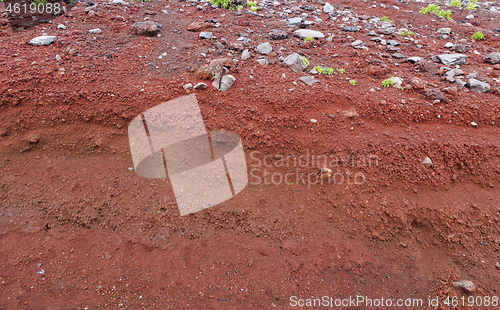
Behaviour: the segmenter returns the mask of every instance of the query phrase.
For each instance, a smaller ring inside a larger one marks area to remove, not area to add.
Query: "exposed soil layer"
[[[500,42],[493,29],[500,28],[497,15],[478,10],[470,26],[418,13],[424,3],[385,1],[385,8],[360,1],[331,1],[337,11],[351,10],[355,15],[392,18],[396,25],[413,31],[422,48],[393,34],[385,36],[405,43],[398,46],[405,57],[418,56],[426,58],[421,66],[393,58],[383,45],[370,41],[364,30],[349,33],[339,30],[352,22],[333,21],[324,13],[317,15],[324,20],[310,28],[333,35],[332,39],[307,42],[291,35],[285,41],[268,38],[271,28],[293,32],[280,17],[263,9],[258,16],[205,6],[201,11],[185,2],[153,2],[108,5],[98,1],[97,14],[86,14],[84,3],[78,3],[66,14],[22,31],[11,28],[6,17],[0,21],[0,195],[0,309],[289,309],[291,296],[347,298],[361,295],[373,298],[422,298],[427,307],[427,298],[439,296],[441,309],[454,308],[443,304],[447,296],[498,296],[500,288],[500,181],[500,124],[498,67],[483,61],[484,55],[500,49]],[[126,126],[136,115],[156,105],[195,91],[207,130],[228,130],[241,135],[248,164],[249,185],[234,198],[204,211],[181,218],[169,180],[140,178],[133,169]],[[491,83],[491,92],[480,94],[463,87],[449,93],[439,103],[408,83],[415,77],[425,82],[427,88],[443,89],[451,85],[442,78],[441,64],[430,61],[430,56],[445,53],[445,42],[465,39],[472,48],[462,69],[466,75],[474,72]],[[253,55],[229,70],[237,82],[226,92],[219,92],[210,85],[206,90],[185,90],[182,85],[200,82],[194,72],[210,60],[223,57],[242,58],[236,42]],[[295,73],[284,67],[279,57],[302,52],[312,65],[346,69],[344,73],[316,76],[320,82],[310,87],[297,80],[307,73]],[[136,36],[134,24],[146,17],[162,25],[158,37]],[[327,165],[342,178],[342,183],[314,184],[324,157],[328,158]],[[266,56],[269,66],[258,65],[255,46],[270,41],[274,51]],[[204,31],[213,31],[214,39],[204,40],[186,27],[193,22],[203,22]],[[36,47],[26,43],[43,33],[58,36],[54,44]],[[402,77],[405,90],[381,87],[381,82],[391,76]],[[279,165],[279,155],[308,158],[308,164]],[[452,286],[452,282],[464,279],[474,282],[478,290],[468,293]],[[436,29],[449,27],[453,30],[448,40],[439,39]],[[452,19],[463,20],[471,12],[458,8]],[[350,45],[356,38],[364,41],[368,50],[355,49]],[[473,41],[469,37],[478,30],[485,32],[485,41]],[[289,173],[293,180],[289,185],[272,177]],[[312,4],[322,9],[324,4],[291,2],[279,8]],[[249,43],[237,41],[240,33],[248,33]],[[434,165],[427,167],[421,163],[428,156]],[[217,28],[206,19],[217,19],[221,26]],[[103,30],[99,35],[88,32],[95,28]]]

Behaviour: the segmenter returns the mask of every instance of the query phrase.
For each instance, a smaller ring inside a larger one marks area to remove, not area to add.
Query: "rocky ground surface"
[[[500,3],[462,1],[458,7],[444,1],[265,1],[222,8],[206,1],[89,1],[66,4],[60,14],[33,15],[11,12],[13,3],[0,3],[0,302],[0,309],[289,309],[291,296],[305,299],[324,296],[339,298],[361,295],[373,298],[423,298],[439,298],[440,305],[432,309],[474,308],[476,301],[499,296],[500,264],[500,152]],[[127,132],[128,122],[149,108],[191,92],[196,94],[207,129],[238,132],[243,141],[250,175],[248,188],[224,204],[181,218],[168,180],[142,179],[133,171]],[[345,178],[335,184],[312,184],[301,178],[287,185],[263,174],[317,174],[322,163],[312,161],[304,166],[279,165],[278,155],[328,156],[327,167]],[[433,13],[419,13],[431,3],[451,12],[450,20]],[[467,299],[476,295],[474,304],[445,304],[447,296]],[[273,165],[262,165],[267,154]]]

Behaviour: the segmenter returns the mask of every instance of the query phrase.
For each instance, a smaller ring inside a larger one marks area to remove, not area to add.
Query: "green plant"
[[[424,14],[428,14],[432,12],[433,12],[438,16],[442,17],[448,20],[452,19],[451,18],[451,11],[447,10],[443,10],[438,6],[433,4],[429,4],[428,7],[423,7],[420,11],[420,13]]]
[[[322,70],[320,66],[317,66],[312,69],[316,70],[320,75],[322,72]]]
[[[471,2],[476,3],[479,1],[477,0],[471,0]]]
[[[254,6],[250,7],[250,10],[254,12],[255,12],[259,9],[257,8],[259,7]]]
[[[47,1],[45,0],[35,0],[31,2],[36,5],[38,7],[40,5],[45,6],[47,5]]]
[[[307,59],[306,57],[302,56],[301,57],[301,58],[303,62],[306,66],[306,67],[310,65],[310,63]]]
[[[466,8],[466,9],[471,10],[476,10],[476,5],[474,3],[470,2],[469,2]]]
[[[257,6],[257,2],[255,1],[247,1],[247,6],[252,7],[253,6]]]
[[[302,40],[306,41],[309,41],[314,39],[314,37],[307,37]]]
[[[409,31],[405,34],[409,36],[410,36],[414,34],[412,31]]]
[[[482,40],[484,39],[484,35],[480,32],[479,31],[475,33],[474,33],[471,38],[475,40]]]
[[[244,8],[243,7],[242,5],[238,5],[236,9],[239,11],[240,11]]]
[[[390,78],[383,81],[381,82],[383,83],[381,83],[383,87],[388,87],[394,84],[394,80],[393,82],[394,77],[390,77]]]
[[[383,16],[381,19],[381,21],[383,21],[391,23],[394,22],[387,17],[388,16]]]
[[[227,8],[232,4],[231,0],[210,0],[208,1],[212,4],[214,4],[221,8]]]
[[[345,70],[344,68],[339,68],[341,69],[337,69],[338,72],[342,74],[346,71]]]
[[[331,75],[333,74],[333,68],[330,67],[326,69],[323,71],[324,74]]]
[[[461,5],[462,5],[460,0],[452,0],[449,5],[451,7],[461,7]]]
[[[401,87],[401,90],[404,91],[405,89],[405,87]]]
[[[349,84],[355,86],[356,85],[356,81],[354,80],[349,80]]]

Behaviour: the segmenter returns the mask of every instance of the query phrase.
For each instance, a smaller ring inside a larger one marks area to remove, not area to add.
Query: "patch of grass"
[[[484,35],[480,32],[479,31],[475,33],[474,33],[471,38],[475,40],[482,40],[484,39]]]
[[[259,7],[254,6],[250,7],[250,10],[254,12],[255,12],[259,9],[257,8]]]
[[[388,16],[383,16],[381,19],[381,21],[392,23],[394,22],[387,17]]]
[[[307,37],[302,40],[306,41],[309,41],[314,39],[314,37]]]
[[[476,5],[472,2],[469,2],[466,8],[466,9],[471,10],[475,10],[477,9]]]
[[[451,11],[447,10],[443,10],[438,6],[433,4],[429,4],[428,7],[423,7],[420,11],[420,13],[424,14],[428,14],[432,12],[433,12],[438,16],[442,17],[448,20],[451,20]]]
[[[303,62],[306,66],[306,67],[310,65],[310,63],[307,59],[306,57],[302,56],[301,57],[301,58]]]
[[[323,71],[324,74],[331,75],[333,74],[333,68],[330,67],[326,69]]]
[[[238,5],[236,9],[239,11],[242,11],[243,7],[242,5]]]
[[[343,68],[339,68],[341,69],[336,69],[339,73],[343,74],[345,71],[345,69]]]
[[[390,78],[383,81],[381,82],[383,83],[381,83],[383,87],[388,87],[394,84],[394,80],[393,82],[394,77],[390,77]]]
[[[461,7],[462,5],[460,0],[452,0],[449,5],[451,7]]]
[[[217,5],[220,8],[227,8],[232,4],[231,0],[209,0],[210,3],[213,4]]]
[[[257,1],[247,1],[247,6],[252,7],[253,6],[257,6]]]
[[[320,75],[322,72],[322,70],[320,66],[317,66],[312,69],[316,70]]]
[[[356,84],[356,80],[349,80],[349,84],[355,86]]]
[[[409,31],[405,34],[409,36],[410,36],[414,34],[412,31]]]

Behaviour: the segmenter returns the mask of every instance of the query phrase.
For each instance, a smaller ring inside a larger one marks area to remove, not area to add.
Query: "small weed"
[[[316,70],[320,75],[322,72],[322,70],[320,66],[317,66],[312,69]]]
[[[356,80],[349,80],[349,84],[355,86],[356,84]]]
[[[324,74],[331,75],[333,74],[333,68],[330,67],[326,69],[323,71]]]
[[[301,57],[301,58],[303,62],[306,66],[306,67],[310,65],[310,63],[307,59],[306,57],[302,56]]]
[[[410,36],[414,34],[412,31],[409,31],[405,34],[409,36]]]
[[[401,87],[401,90],[404,91],[405,89],[405,87]]]
[[[238,5],[236,9],[239,11],[242,11],[243,7],[242,5]]]
[[[449,5],[451,7],[461,7],[462,5],[460,0],[452,0]]]
[[[473,2],[469,2],[466,8],[466,9],[471,10],[476,10],[476,6]]]
[[[429,4],[428,7],[423,7],[420,11],[420,13],[424,14],[428,14],[432,12],[433,12],[438,16],[442,17],[448,20],[451,20],[451,11],[447,10],[443,10],[438,6],[433,4]]]
[[[339,68],[341,69],[337,69],[338,72],[342,74],[346,71],[345,70],[344,68]]]
[[[307,37],[302,40],[306,41],[309,41],[314,39],[314,37]]]
[[[383,83],[381,83],[383,87],[388,87],[394,84],[393,77],[390,77],[390,78],[383,81],[381,82]]]
[[[392,23],[394,22],[387,17],[388,16],[383,16],[381,19],[381,21]]]
[[[210,3],[213,4],[217,5],[220,8],[228,8],[231,4],[232,3],[231,0],[209,0]]]
[[[254,6],[250,7],[250,10],[254,12],[255,12],[259,9],[257,8],[259,7]]]
[[[257,2],[255,1],[247,1],[247,6],[252,7],[253,6],[257,6]]]
[[[35,0],[31,2],[37,6],[42,5],[42,6],[46,6],[47,5],[47,1],[45,0]]]
[[[484,35],[480,32],[477,32],[473,34],[471,38],[475,40],[482,40],[484,39]]]

